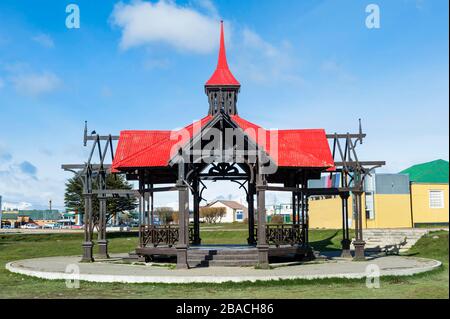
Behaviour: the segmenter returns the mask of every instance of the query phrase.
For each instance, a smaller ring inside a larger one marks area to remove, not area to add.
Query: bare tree
[[[202,207],[200,210],[200,217],[205,219],[206,223],[214,223],[214,224],[221,220],[226,214],[226,210],[225,207]]]

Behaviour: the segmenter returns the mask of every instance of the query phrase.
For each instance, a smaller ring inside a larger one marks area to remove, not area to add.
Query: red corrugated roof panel
[[[328,169],[333,169],[334,163],[324,129],[280,130],[267,130],[236,115],[231,115],[233,122],[243,130],[259,147],[263,148],[266,152],[275,162],[279,167],[304,167]],[[121,132],[115,158],[113,164],[113,169],[148,167],[164,167],[168,165],[170,159],[174,156],[173,152],[175,144],[184,145],[195,135],[211,120],[213,116],[208,116],[184,128],[187,130],[169,131],[125,131]]]
[[[120,135],[115,157],[113,163],[113,170],[119,170],[125,168],[154,167],[164,167],[168,166],[170,160],[173,156],[172,152],[176,144],[184,145],[206,125],[213,117],[209,115],[204,118],[182,129],[173,131],[122,131]]]
[[[289,167],[307,167],[328,168],[334,166],[334,162],[326,136],[325,130],[321,129],[278,130],[276,131],[267,130],[236,115],[232,115],[232,120],[240,127],[259,145],[265,150],[278,166]],[[278,141],[278,145],[271,143],[271,139]]]

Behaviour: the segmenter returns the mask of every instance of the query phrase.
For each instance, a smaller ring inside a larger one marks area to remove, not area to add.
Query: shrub
[[[158,216],[162,224],[169,224],[174,221],[173,217],[174,213],[173,209],[169,207],[157,207],[155,211],[157,216]]]
[[[223,207],[202,207],[200,210],[200,217],[204,219],[205,219],[206,223],[214,223],[220,222],[222,218],[226,215],[226,209]]]
[[[284,223],[284,219],[282,215],[273,215],[271,219],[271,223],[276,224],[282,224]]]

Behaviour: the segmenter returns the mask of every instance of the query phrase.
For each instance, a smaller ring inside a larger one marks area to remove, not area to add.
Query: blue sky
[[[2,0],[0,6],[0,192],[7,205],[45,207],[49,198],[60,209],[63,205],[64,180],[71,175],[60,170],[60,164],[83,162],[87,150],[81,146],[84,119],[96,132],[117,134],[124,129],[171,129],[183,126],[204,116],[207,111],[207,101],[202,87],[213,71],[216,63],[220,19],[225,20],[229,65],[242,86],[238,107],[241,116],[268,128],[324,128],[329,132],[357,129],[357,119],[361,118],[368,138],[359,151],[364,159],[388,161],[383,172],[397,172],[415,163],[442,158],[448,160],[449,111],[448,70],[448,1],[439,0],[353,1],[228,0],[156,1],[34,1]],[[381,29],[367,29],[365,7],[372,2],[380,6]],[[66,5],[75,3],[80,7],[81,28],[66,29]],[[222,195],[235,198],[243,195],[228,187]],[[214,198],[219,188],[211,187],[207,196]],[[160,198],[161,205],[173,199]]]

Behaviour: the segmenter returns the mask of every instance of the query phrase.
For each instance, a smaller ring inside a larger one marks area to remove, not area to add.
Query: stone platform
[[[372,257],[365,261],[357,262],[338,258],[317,262],[296,263],[271,265],[273,269],[256,269],[252,267],[229,267],[197,268],[186,270],[177,270],[159,265],[145,264],[124,264],[121,259],[127,255],[112,255],[112,259],[88,263],[80,263],[80,256],[66,257],[52,257],[21,260],[8,263],[6,267],[10,272],[46,279],[74,279],[73,269],[79,269],[79,274],[76,278],[83,281],[98,282],[145,283],[211,283],[278,280],[293,279],[348,278],[355,279],[366,277],[368,265],[372,270],[375,264],[378,268],[381,276],[405,276],[430,271],[441,266],[441,262],[434,260],[410,257],[396,256]]]

